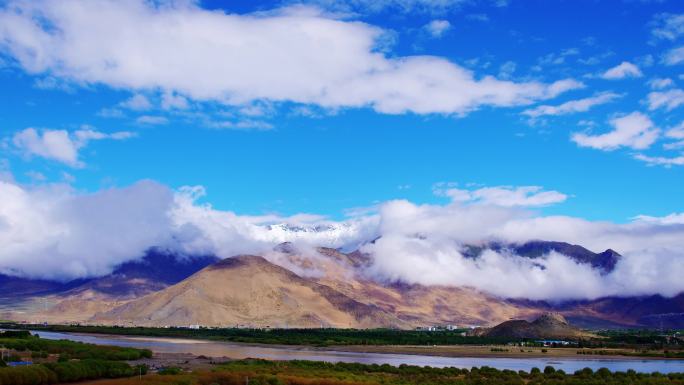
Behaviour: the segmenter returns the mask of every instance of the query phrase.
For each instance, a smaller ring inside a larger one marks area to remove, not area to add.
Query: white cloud
[[[684,103],[684,91],[680,89],[672,89],[666,91],[652,92],[648,94],[647,99],[647,103],[650,110],[655,110],[661,108],[665,108],[668,112],[678,107]]]
[[[666,133],[666,137],[676,139],[684,139],[684,121],[674,127],[670,128]]]
[[[363,250],[373,254],[374,262],[367,275],[411,283],[470,286],[505,297],[519,297],[537,299],[593,298],[610,295],[625,296],[658,292],[665,295],[676,295],[684,289],[684,284],[678,277],[684,270],[681,246],[684,229],[681,225],[671,225],[638,221],[622,225],[603,222],[591,222],[577,218],[557,216],[542,217],[519,211],[488,206],[465,206],[455,203],[444,206],[428,205],[416,205],[407,201],[391,201],[380,207],[380,238],[373,243],[365,246]],[[465,258],[459,250],[462,244],[478,245],[487,240],[498,240],[508,242],[523,242],[530,239],[556,239],[586,246],[590,249],[600,251],[611,247],[624,255],[613,272],[603,276],[585,265],[578,264],[560,254],[552,253],[540,260],[517,258],[509,253],[486,252],[480,259]]]
[[[151,109],[153,106],[152,104],[146,96],[141,94],[136,94],[124,101],[119,104],[122,107],[137,111],[142,111]]]
[[[115,108],[102,108],[96,115],[105,118],[122,118],[126,115],[124,113],[121,109]]]
[[[117,264],[140,256],[148,245],[163,242],[169,221],[166,211],[173,198],[172,193],[164,187],[150,182],[143,182],[128,188],[107,190],[87,195],[78,195],[66,186],[57,186],[29,189],[13,184],[0,182],[0,219],[9,224],[0,228],[0,241],[3,245],[0,255],[0,271],[6,274],[16,273],[36,277],[68,279],[106,274]]]
[[[107,139],[116,140],[120,140],[127,139],[135,135],[130,132],[117,132],[109,134],[103,133],[86,127],[71,133],[65,130],[52,130],[46,129],[40,130],[33,128],[27,128],[14,134],[12,141],[13,145],[27,156],[37,156],[57,161],[68,165],[72,167],[83,167],[84,165],[79,159],[79,151],[86,146],[90,141]]]
[[[667,167],[684,165],[684,155],[673,157],[653,156],[649,156],[642,154],[637,154],[633,157],[638,160],[643,161],[651,165],[658,165]]]
[[[175,94],[167,92],[162,95],[161,107],[166,110],[175,109],[186,109],[190,106],[186,98],[180,95]]]
[[[155,182],[143,181],[132,186],[84,194],[62,185],[24,187],[12,182],[0,182],[0,268],[0,272],[35,277],[66,279],[106,274],[118,264],[138,258],[150,247],[159,247],[183,253],[210,253],[223,257],[246,253],[263,254],[281,242],[291,241],[302,245],[353,248],[365,241],[381,237],[363,249],[372,254],[373,264],[361,273],[375,279],[400,280],[411,283],[469,286],[501,296],[541,299],[592,298],[611,295],[622,296],[652,294],[674,295],[684,290],[684,229],[678,212],[663,218],[641,216],[626,224],[595,222],[564,216],[541,216],[517,206],[475,204],[453,201],[445,205],[418,205],[404,200],[379,203],[377,211],[363,211],[362,216],[335,223],[317,215],[303,214],[290,217],[240,215],[196,202],[205,192],[201,187],[185,187],[175,192]],[[479,259],[466,258],[460,251],[463,245],[478,245],[493,241],[516,243],[539,239],[571,242],[598,252],[612,247],[623,255],[613,272],[603,275],[560,254],[552,253],[538,259],[519,258],[507,252],[487,252]],[[523,201],[540,192],[523,193]],[[504,188],[514,193],[518,188]]]
[[[665,13],[654,16],[654,26],[651,32],[655,39],[675,40],[684,34],[684,14],[674,14]]]
[[[290,217],[266,216],[240,216],[230,212],[213,210],[210,205],[199,205],[194,202],[205,193],[201,187],[185,187],[175,192],[153,181],[141,181],[129,187],[108,189],[89,194],[79,193],[65,185],[48,185],[29,188],[8,182],[0,182],[0,244],[0,273],[64,280],[108,274],[118,264],[141,257],[148,248],[157,247],[195,254],[210,253],[223,257],[244,253],[261,253],[284,241],[294,241],[334,247],[356,242],[361,231],[364,235],[372,233],[367,228],[375,219],[361,219],[343,223],[326,222],[322,216],[301,214]],[[293,229],[281,225],[288,222]]]
[[[616,66],[609,69],[601,75],[602,78],[611,80],[627,78],[628,77],[639,77],[643,76],[641,70],[635,65],[627,61],[623,61],[623,62]]]
[[[240,15],[202,9],[193,2],[167,2],[95,0],[72,0],[58,1],[39,0],[30,2],[10,1],[0,12],[0,50],[15,59],[30,74],[47,74],[79,84],[100,84],[136,92],[154,92],[160,90],[197,101],[243,104],[258,100],[312,104],[326,108],[369,107],[383,113],[429,113],[462,114],[483,106],[516,106],[554,97],[563,92],[583,86],[578,81],[568,80],[547,84],[534,81],[517,83],[486,76],[479,78],[471,72],[443,58],[428,56],[393,57],[376,49],[385,31],[363,22],[338,19],[312,8],[301,6],[254,14]]]
[[[168,118],[162,116],[144,115],[137,118],[136,121],[138,124],[149,125],[163,125],[168,123]]]
[[[664,89],[673,86],[674,84],[673,80],[669,78],[653,78],[655,79],[651,79],[648,83],[651,89]]]
[[[636,216],[634,219],[638,221],[642,221],[648,223],[665,225],[680,224],[684,224],[684,213],[673,213],[663,217],[658,217],[643,215]]]
[[[684,149],[684,140],[679,140],[681,141],[677,141],[663,144],[663,148],[667,150],[673,150]]]
[[[442,185],[437,185],[435,191],[436,194],[450,198],[455,202],[460,202],[472,204],[497,206],[506,207],[538,207],[564,202],[568,196],[557,191],[544,191],[542,187],[538,186],[505,186],[487,187],[471,190],[472,189],[446,188]]]
[[[589,147],[597,149],[610,151],[622,147],[626,147],[634,149],[645,149],[651,146],[657,139],[660,132],[649,118],[641,113],[637,112],[610,120],[610,124],[614,127],[614,130],[603,134],[593,135],[585,133],[574,133],[571,138],[576,143],[582,147]]]
[[[424,27],[433,37],[437,38],[442,37],[444,33],[451,29],[451,23],[447,20],[437,20],[433,20]]]
[[[663,57],[663,62],[667,65],[676,65],[684,62],[684,46],[676,48],[674,48],[668,51]]]
[[[549,115],[553,116],[569,114],[579,112],[585,112],[597,105],[608,103],[620,97],[620,94],[609,92],[603,92],[590,97],[581,99],[568,101],[557,106],[547,105],[543,105],[523,111],[522,113],[533,118]]]

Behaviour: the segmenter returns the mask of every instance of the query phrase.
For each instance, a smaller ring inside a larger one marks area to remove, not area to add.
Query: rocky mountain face
[[[557,312],[581,327],[683,326],[684,293],[671,299],[658,296],[623,298],[606,298],[590,301],[575,301],[560,303],[501,298],[467,287],[428,286],[395,282],[379,282],[362,273],[372,262],[372,256],[358,251],[348,253],[324,247],[304,252],[285,242],[263,256],[239,256],[222,260],[212,256],[181,256],[153,249],[139,260],[121,265],[111,274],[104,277],[64,284],[0,276],[0,288],[14,288],[12,299],[28,301],[19,313],[15,304],[0,307],[0,317],[37,322],[79,322],[154,326],[199,324],[216,326],[303,327],[387,327],[410,328],[427,325],[446,324],[487,326],[513,319],[533,319],[544,312]],[[464,255],[475,259],[487,248],[514,253],[524,258],[539,258],[552,251],[564,254],[581,263],[586,263],[605,273],[613,269],[620,256],[612,250],[594,253],[580,246],[559,242],[534,241],[518,245],[491,244],[466,248]]]
[[[495,242],[477,246],[468,245],[464,247],[463,252],[467,257],[476,258],[480,256],[484,250],[490,249],[499,252],[508,252],[522,257],[534,259],[542,257],[552,252],[559,253],[571,258],[577,262],[590,265],[605,274],[611,272],[617,263],[621,255],[612,249],[608,249],[600,253],[595,253],[581,246],[562,242],[538,241],[530,241],[522,244],[506,244]]]

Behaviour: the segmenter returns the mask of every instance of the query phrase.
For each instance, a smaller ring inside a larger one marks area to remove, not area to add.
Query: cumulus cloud
[[[585,112],[595,106],[608,103],[622,96],[612,92],[603,92],[591,97],[569,101],[556,106],[548,105],[543,105],[523,111],[522,113],[532,118],[537,118],[543,116],[553,116],[564,115],[579,112]]]
[[[108,274],[118,264],[141,257],[150,247],[160,247],[190,254],[212,253],[224,258],[243,253],[261,253],[282,242],[295,241],[304,244],[338,247],[357,242],[359,234],[370,235],[373,231],[368,229],[375,219],[365,218],[344,223],[328,222],[321,216],[301,214],[290,217],[268,216],[241,216],[231,212],[214,210],[210,205],[200,205],[195,202],[205,193],[201,187],[187,187],[174,191],[153,181],[142,181],[129,187],[109,189],[90,194],[81,193],[65,185],[54,185],[25,187],[10,181],[0,181],[0,242],[4,245],[0,250],[0,272],[7,274],[64,280]]]
[[[431,56],[388,56],[377,48],[386,31],[365,23],[340,19],[310,7],[301,6],[251,14],[227,14],[221,11],[201,9],[195,2],[160,1],[67,0],[63,1],[40,0],[28,2],[8,1],[0,11],[0,51],[11,57],[29,74],[45,74],[79,84],[100,84],[136,92],[161,92],[192,100],[241,105],[257,100],[311,104],[325,108],[370,107],[382,113],[429,113],[462,114],[483,106],[516,106],[554,97],[563,92],[583,86],[579,81],[565,79],[548,84],[536,81],[512,82],[489,76],[480,77],[447,59]]]
[[[623,61],[623,62],[616,66],[609,69],[600,76],[605,79],[612,80],[621,79],[629,77],[639,77],[643,76],[641,70],[635,65],[627,61]]]
[[[0,269],[1,273],[66,280],[75,278],[106,274],[116,265],[140,255],[143,250],[153,244],[163,242],[169,225],[167,210],[173,199],[173,194],[169,189],[152,182],[142,182],[127,188],[106,190],[93,194],[78,194],[67,186],[50,186],[32,189],[5,182],[0,182],[0,221],[6,225],[0,227],[0,241],[3,245],[0,255]]]
[[[607,151],[611,151],[622,147],[626,147],[634,149],[645,149],[651,146],[658,138],[660,134],[660,130],[656,128],[651,120],[645,115],[639,112],[633,112],[633,113],[610,120],[610,124],[615,128],[611,131],[603,134],[592,135],[587,133],[574,133],[570,138],[581,147],[588,147]]]
[[[650,110],[654,110],[658,109],[663,108],[668,111],[670,111],[678,107],[684,103],[684,91],[680,89],[672,89],[667,91],[657,92],[652,92],[648,94],[647,99],[647,103]]]
[[[386,202],[380,209],[380,239],[364,247],[364,251],[374,254],[374,263],[367,274],[389,280],[400,280],[411,283],[471,286],[500,296],[539,299],[595,298],[610,295],[633,295],[651,293],[674,295],[684,290],[684,284],[676,277],[683,272],[680,236],[684,228],[681,224],[669,224],[639,220],[623,225],[601,222],[591,222],[577,218],[557,216],[539,217],[524,211],[490,206],[463,206],[456,202],[444,206],[430,205],[417,205],[407,201]],[[459,246],[482,244],[482,240],[496,240],[510,242],[524,242],[530,239],[557,239],[585,246],[592,250],[617,249],[623,256],[612,273],[603,276],[586,265],[579,264],[560,254],[552,253],[539,260],[519,258],[506,252],[487,251],[478,259],[465,258]]]
[[[439,195],[449,197],[455,202],[460,202],[472,204],[500,206],[505,207],[534,207],[545,206],[565,201],[568,196],[557,191],[544,191],[542,187],[538,186],[507,186],[485,187],[477,189],[444,188],[444,185],[437,185],[435,191]]]
[[[437,19],[432,21],[425,26],[425,28],[433,37],[438,38],[440,37],[450,29],[451,29],[451,23],[447,20],[441,20]]]
[[[57,161],[76,168],[83,167],[84,163],[79,160],[79,151],[86,146],[92,141],[109,139],[112,140],[120,140],[127,139],[134,136],[132,132],[124,131],[111,133],[109,134],[86,128],[71,132],[64,130],[56,130],[27,128],[14,134],[12,141],[13,145],[27,156],[37,156]]]
[[[501,296],[544,299],[593,298],[607,295],[676,294],[684,290],[683,214],[677,213],[661,218],[641,216],[626,224],[587,221],[580,218],[560,216],[540,216],[506,200],[504,205],[466,202],[456,199],[444,205],[420,205],[403,200],[380,203],[376,211],[340,222],[331,221],[319,215],[303,214],[287,217],[273,215],[251,216],[222,211],[197,201],[205,193],[202,187],[187,187],[174,191],[153,181],[142,181],[129,187],[108,189],[93,193],[83,193],[61,185],[27,187],[8,181],[0,182],[0,272],[32,277],[67,279],[107,274],[118,264],[138,258],[150,247],[159,247],[187,254],[210,253],[223,257],[244,253],[265,253],[281,242],[289,241],[305,247],[319,246],[355,248],[362,244],[364,251],[371,253],[373,264],[361,273],[378,280],[398,280],[411,283],[470,286]],[[486,251],[479,259],[467,258],[461,253],[464,245],[482,245],[493,241],[519,243],[534,239],[566,241],[597,251],[612,248],[624,255],[612,273],[602,274],[561,254],[553,253],[534,260],[519,257],[504,251]],[[522,202],[561,201],[561,197],[539,198],[540,189],[523,193]],[[516,196],[520,188],[509,187],[506,194]]]

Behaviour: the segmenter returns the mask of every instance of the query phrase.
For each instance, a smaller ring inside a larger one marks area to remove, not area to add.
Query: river
[[[574,358],[505,358],[446,357],[422,355],[371,353],[345,352],[332,350],[314,349],[307,347],[293,347],[252,345],[201,340],[147,337],[135,337],[39,331],[31,332],[47,339],[64,339],[102,345],[112,345],[125,347],[146,348],[158,353],[186,353],[216,357],[227,357],[235,359],[250,358],[260,358],[274,360],[306,360],[336,362],[351,362],[369,364],[388,364],[396,366],[403,364],[423,366],[468,368],[486,366],[499,369],[522,370],[528,371],[535,366],[542,369],[546,366],[552,366],[570,373],[583,368],[588,367],[594,370],[604,367],[614,371],[624,371],[631,369],[640,372],[652,372],[657,371],[663,373],[684,372],[684,360],[628,359]]]

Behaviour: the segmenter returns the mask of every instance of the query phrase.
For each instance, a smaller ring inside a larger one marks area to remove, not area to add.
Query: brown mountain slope
[[[342,280],[334,278],[327,277],[317,279],[317,281],[331,287],[360,302],[375,305],[387,312],[395,315],[412,326],[441,325],[452,324],[464,326],[471,325],[490,325],[513,318],[529,318],[539,313],[536,308],[512,304],[502,299],[471,288],[461,287],[431,286],[396,284],[383,284],[365,279],[349,278]]]
[[[561,315],[557,313],[545,313],[534,321],[530,322],[523,320],[510,320],[488,329],[480,330],[476,333],[487,337],[510,338],[552,339],[574,339],[591,337],[595,337],[595,335],[585,332],[569,324],[567,320]]]
[[[424,286],[425,285],[379,282],[366,277],[356,268],[371,263],[370,257],[359,252],[355,252],[348,254],[342,253],[337,250],[322,247],[317,249],[317,253],[328,258],[307,258],[297,254],[296,250],[290,248],[285,251],[290,255],[289,261],[302,267],[314,268],[323,273],[312,279],[319,283],[330,287],[359,302],[376,306],[406,322],[411,327],[442,324],[471,325],[490,325],[513,318],[530,318],[540,313],[538,309],[521,304],[512,304],[505,300],[468,287]]]
[[[95,316],[93,321],[111,323],[131,323],[151,326],[200,324],[211,326],[228,326],[243,325],[263,327],[386,327],[403,326],[402,322],[377,307],[360,303],[331,288],[301,277],[258,256],[239,256],[226,259],[202,270],[182,282]]]

